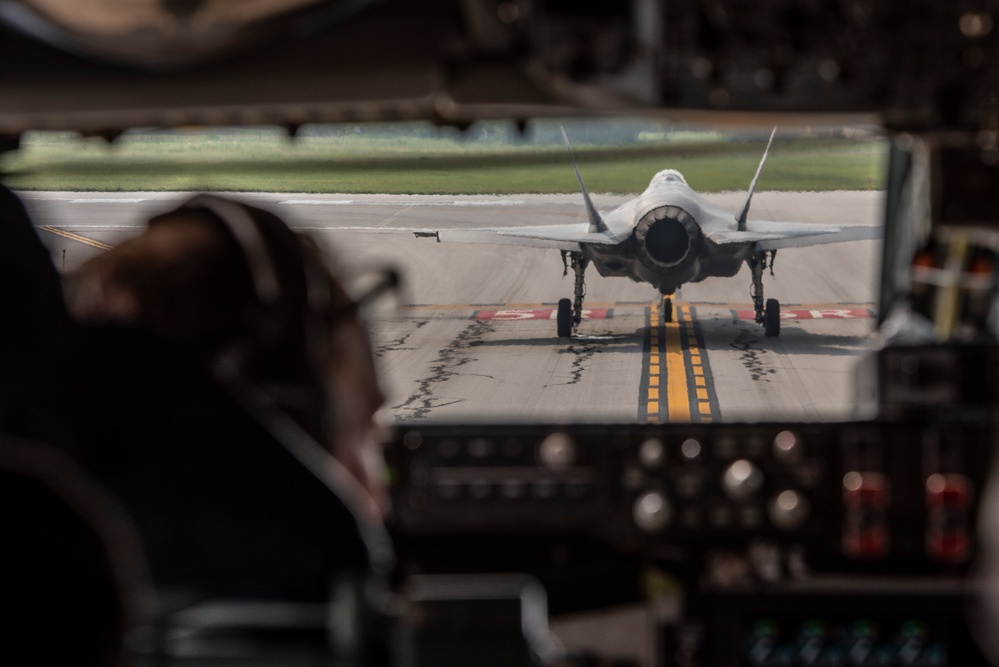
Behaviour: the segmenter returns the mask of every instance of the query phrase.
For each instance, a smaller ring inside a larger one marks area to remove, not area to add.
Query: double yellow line
[[[649,331],[646,358],[643,368],[644,405],[640,410],[640,417],[651,423],[668,422],[709,422],[713,420],[710,375],[706,370],[706,359],[702,353],[690,305],[676,305],[673,321],[662,323],[657,303],[649,308]]]

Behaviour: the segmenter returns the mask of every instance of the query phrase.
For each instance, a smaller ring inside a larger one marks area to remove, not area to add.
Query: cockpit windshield
[[[852,367],[865,351],[874,328],[880,241],[860,233],[880,224],[887,143],[877,130],[778,131],[751,201],[747,243],[732,232],[771,130],[735,133],[625,119],[535,121],[522,133],[511,123],[479,123],[461,133],[417,123],[304,126],[293,140],[276,127],[131,130],[112,144],[68,134],[32,133],[0,162],[10,187],[20,190],[57,265],[67,271],[139,231],[150,216],[173,207],[192,190],[230,191],[312,235],[347,274],[365,280],[387,265],[397,269],[404,283],[394,308],[369,314],[386,395],[385,411],[390,422],[557,421],[696,422],[775,418],[814,419],[849,418],[857,406]],[[651,184],[689,184],[681,198],[662,188],[662,201],[629,206]],[[595,212],[606,231],[593,224],[559,129],[564,127]],[[765,262],[757,292],[747,257]],[[854,240],[828,244],[848,226]]]

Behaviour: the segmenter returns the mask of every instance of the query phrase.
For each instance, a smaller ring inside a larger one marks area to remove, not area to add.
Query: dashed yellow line
[[[75,233],[49,226],[41,226],[37,229],[56,235],[93,247],[103,250],[110,250],[113,246]]]
[[[690,311],[690,304],[679,307],[679,318],[683,323],[687,335],[690,366],[694,384],[694,395],[696,399],[697,412],[701,422],[710,422],[713,418],[707,380],[705,376],[701,350],[699,348],[696,341],[696,334]]]
[[[659,317],[654,305],[650,308],[649,321],[649,338],[648,361],[649,374],[647,387],[645,393],[646,420],[650,423],[658,423],[660,419],[661,357],[661,349],[659,335]]]

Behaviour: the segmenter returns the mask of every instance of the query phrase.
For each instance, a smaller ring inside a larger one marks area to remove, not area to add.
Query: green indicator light
[[[913,637],[921,636],[925,635],[925,624],[919,621],[913,620],[905,622],[902,626],[901,631],[904,636]]]
[[[868,620],[860,620],[855,623],[853,627],[853,634],[861,636],[872,636],[874,633],[874,624]]]
[[[753,631],[755,634],[766,635],[771,635],[776,634],[778,626],[775,620],[769,619],[760,619],[753,625]]]
[[[826,626],[821,620],[812,619],[807,621],[804,626],[804,630],[805,634],[813,636],[821,635],[825,634]]]

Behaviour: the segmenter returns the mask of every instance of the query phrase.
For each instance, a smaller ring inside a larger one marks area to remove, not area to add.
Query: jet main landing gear
[[[778,337],[780,332],[780,305],[777,299],[764,299],[764,294],[762,280],[764,270],[769,266],[772,276],[775,251],[771,251],[768,265],[767,251],[762,251],[754,254],[747,262],[751,270],[752,275],[751,296],[754,302],[755,318],[756,323],[764,326],[766,337]]]
[[[574,328],[579,325],[582,319],[583,301],[585,294],[585,272],[590,260],[583,256],[582,252],[570,252],[562,251],[562,257],[565,267],[565,276],[570,265],[574,273],[574,299],[563,298],[558,302],[557,319],[557,333],[559,337],[570,337]]]
[[[557,333],[559,337],[570,337],[572,332],[572,303],[570,299],[566,298],[561,298],[558,303],[557,316]]]
[[[770,298],[766,300],[765,315],[765,335],[768,337],[775,337],[779,336],[780,330],[780,305],[777,299]]]

